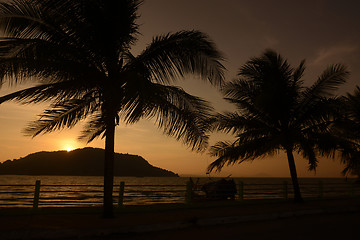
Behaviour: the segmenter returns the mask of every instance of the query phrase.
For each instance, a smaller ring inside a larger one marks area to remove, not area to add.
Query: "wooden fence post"
[[[193,195],[192,191],[193,185],[192,181],[188,181],[186,185],[186,195],[185,200],[186,204],[191,204],[192,200],[192,193]]]
[[[124,198],[124,194],[125,182],[121,181],[120,184],[119,192],[118,207],[122,207],[123,206]]]
[[[283,196],[284,200],[287,200],[288,198],[288,185],[287,181],[284,181],[283,184]]]
[[[244,199],[244,183],[241,181],[239,181],[238,184],[238,200],[241,201]]]
[[[40,180],[36,180],[35,187],[34,197],[33,202],[33,209],[37,209],[38,208],[40,193],[40,185],[41,181]]]
[[[320,180],[319,183],[319,190],[318,188],[319,191],[318,198],[323,198],[323,181]]]

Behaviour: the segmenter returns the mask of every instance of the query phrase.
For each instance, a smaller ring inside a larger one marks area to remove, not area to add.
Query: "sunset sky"
[[[224,64],[227,68],[226,79],[230,80],[236,77],[237,69],[251,57],[259,56],[266,48],[274,49],[287,59],[295,67],[302,59],[306,59],[307,67],[304,78],[307,84],[311,84],[329,64],[342,63],[349,67],[351,74],[349,81],[338,93],[352,92],[355,86],[360,83],[360,0],[306,0],[300,1],[282,0],[145,0],[139,10],[141,16],[138,20],[141,35],[132,53],[137,54],[151,42],[153,36],[181,30],[199,30],[207,33],[226,57]],[[205,175],[207,165],[215,160],[205,152],[201,154],[192,152],[185,146],[173,139],[164,135],[150,120],[143,120],[134,125],[119,125],[116,130],[115,152],[141,155],[153,165],[173,171],[181,175]],[[30,153],[40,151],[69,150],[88,146],[103,148],[105,143],[102,139],[98,139],[87,145],[76,140],[81,130],[81,125],[71,129],[40,136],[33,139],[23,136],[22,130],[30,120],[34,120],[46,105],[19,105],[15,103],[0,104],[0,162],[25,156]],[[287,161],[284,155],[278,155],[271,158],[258,159],[253,162],[224,168],[221,174],[210,174],[212,176],[257,177],[289,177]],[[214,88],[208,84],[190,76],[177,83],[190,93],[211,101],[218,112],[234,109],[231,105],[222,100],[221,94]],[[342,167],[337,160],[321,159],[316,173],[307,171],[306,161],[297,156],[296,162],[299,177],[339,177]],[[222,134],[211,134],[210,145],[220,140],[230,140],[233,136]],[[11,92],[16,89],[5,85],[0,90],[0,96]]]

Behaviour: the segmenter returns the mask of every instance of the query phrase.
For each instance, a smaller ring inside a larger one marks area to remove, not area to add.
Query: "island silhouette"
[[[0,164],[0,174],[5,175],[54,175],[77,176],[103,176],[104,166],[104,149],[87,147],[87,148],[78,149],[71,151],[59,151],[49,152],[43,151],[30,154],[22,158],[12,160],[8,160]],[[121,176],[148,177],[179,177],[175,173],[152,165],[142,157],[137,155],[115,153],[114,176]]]

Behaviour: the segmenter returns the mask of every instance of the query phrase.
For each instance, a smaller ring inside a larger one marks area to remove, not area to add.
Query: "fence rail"
[[[38,179],[34,185],[24,184],[0,185],[0,207],[31,207],[35,208],[42,207],[89,207],[102,205],[103,185],[54,185],[42,184]],[[185,185],[127,185],[123,182],[114,187],[114,204],[119,206],[126,205],[145,205],[163,203],[185,203],[189,204],[196,201],[207,201],[209,198],[200,186],[196,186],[190,181]],[[238,201],[254,199],[287,199],[293,197],[292,185],[286,181],[278,184],[246,184],[240,181],[236,185],[236,192],[233,198]],[[360,196],[360,184],[348,183],[335,183],[327,184],[320,181],[315,184],[301,184],[301,191],[304,198],[320,198],[349,197]],[[228,189],[222,189],[224,192]]]

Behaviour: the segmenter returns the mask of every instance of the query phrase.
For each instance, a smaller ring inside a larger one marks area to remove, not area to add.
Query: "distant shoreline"
[[[32,153],[22,158],[12,160],[8,160],[0,164],[0,175],[30,175],[34,176],[38,175],[61,176],[103,176],[104,172],[104,149],[87,147],[87,148],[78,149],[68,152],[67,151],[41,152]],[[153,166],[141,156],[137,155],[114,153],[114,164],[113,166],[114,176],[127,177],[127,176],[142,177],[178,177],[178,174],[168,170]]]

